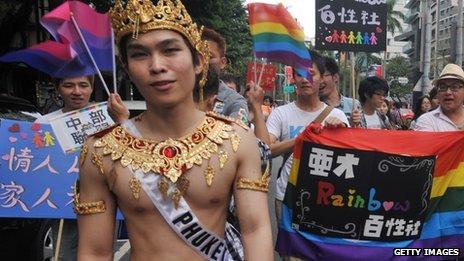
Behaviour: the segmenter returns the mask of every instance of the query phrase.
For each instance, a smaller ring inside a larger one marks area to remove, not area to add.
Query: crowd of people
[[[408,129],[427,131],[458,131],[464,127],[464,71],[458,65],[448,64],[436,80],[430,95],[421,97],[414,108],[414,118],[408,119],[401,111],[401,107],[387,99],[389,88],[387,81],[378,77],[368,77],[360,82],[358,89],[359,101],[345,96],[339,91],[340,72],[336,61],[312,51],[311,81],[294,71],[296,100],[278,107],[255,82],[248,82],[243,96],[239,93],[236,78],[223,76],[222,72],[227,65],[225,39],[211,28],[200,30],[180,4],[176,6],[183,17],[170,17],[170,13],[160,13],[163,9],[142,1],[145,6],[139,13],[126,9],[113,9],[113,23],[121,58],[131,80],[145,99],[147,111],[130,120],[129,113],[118,94],[112,94],[108,101],[109,112],[118,125],[88,138],[81,151],[80,188],[75,197],[75,210],[78,216],[78,234],[76,224],[68,222],[61,251],[63,260],[108,260],[113,254],[115,215],[117,207],[123,212],[131,243],[131,260],[170,260],[174,254],[176,259],[249,260],[273,260],[271,227],[267,202],[270,173],[270,158],[281,156],[285,159],[278,172],[275,195],[276,219],[281,219],[280,211],[293,158],[292,154],[296,138],[311,123],[319,123],[328,128],[357,128],[393,130]],[[45,124],[50,116],[87,107],[93,88],[93,76],[85,76],[69,79],[58,79],[56,87],[64,102],[63,108],[39,120]],[[126,24],[127,19],[140,21],[135,25]],[[167,16],[156,20],[157,15]],[[140,15],[147,19],[137,20]],[[292,258],[281,256],[285,260]]]

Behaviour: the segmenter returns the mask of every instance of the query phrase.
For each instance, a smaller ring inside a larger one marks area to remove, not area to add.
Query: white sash
[[[177,210],[169,197],[164,198],[162,194],[158,189],[158,183],[162,177],[161,175],[151,174],[144,174],[140,169],[132,173],[141,183],[143,189],[152,202],[169,225],[183,241],[203,257],[208,260],[231,260],[238,259],[232,257],[228,250],[229,244],[222,238],[216,235],[212,232],[204,228],[183,197],[180,198]],[[136,128],[131,121],[127,121],[122,124],[134,135],[141,137],[140,133]],[[170,183],[169,191],[176,186]]]

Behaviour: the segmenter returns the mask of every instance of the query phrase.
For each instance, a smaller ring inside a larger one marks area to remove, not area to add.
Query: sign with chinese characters
[[[378,52],[386,50],[387,10],[386,0],[345,0],[341,1],[327,0],[316,0],[316,49],[323,50],[353,51],[356,52]]]
[[[107,128],[114,124],[114,123],[107,111],[107,105],[106,101],[101,103],[95,104],[85,108],[57,116],[56,118],[50,119],[50,123],[64,152],[68,153],[79,149],[84,142],[87,136]]]
[[[275,86],[275,82],[277,70],[276,66],[269,64],[265,64],[257,63],[256,66],[256,78],[257,76],[256,82],[259,78],[261,73],[262,73],[260,84],[261,88],[264,90],[270,91],[274,90]],[[254,81],[255,81],[254,76],[255,78],[255,64],[253,63],[249,63],[247,67],[247,82]]]
[[[75,218],[72,208],[72,200],[74,183],[78,177],[79,167],[78,152],[64,154],[50,125],[17,121],[5,120],[1,119],[0,126],[1,139],[0,144],[0,217],[54,218]]]
[[[298,170],[298,176],[296,185],[297,197],[294,201],[292,227],[298,230],[326,236],[353,239],[380,241],[398,241],[415,239],[419,238],[428,206],[435,162],[435,156],[419,157],[411,157],[368,151],[330,147],[305,141],[302,146]]]

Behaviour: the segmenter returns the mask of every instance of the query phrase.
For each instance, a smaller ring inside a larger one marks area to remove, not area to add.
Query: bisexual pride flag
[[[299,74],[309,79],[310,75],[308,69],[311,65],[311,58],[307,48],[304,43],[305,37],[304,32],[300,26],[285,8],[282,4],[275,5],[260,3],[253,3],[248,4],[249,16],[249,24],[254,46],[254,51],[257,58],[266,58],[270,61],[277,62],[291,66],[296,69]]]
[[[376,260],[409,259],[412,257],[396,256],[401,248],[416,248],[422,260],[458,259],[464,257],[464,132],[427,132],[348,129],[323,130],[321,134],[314,134],[308,127],[297,139],[293,154],[294,158],[282,208],[282,215],[275,249],[282,255],[298,257],[307,260]]]
[[[34,68],[44,72],[53,77],[61,78],[82,76],[98,73],[93,66],[89,55],[86,51],[83,43],[71,19],[71,14],[76,21],[77,25],[81,32],[99,69],[103,71],[112,71],[112,50],[113,46],[111,32],[111,25],[109,15],[98,13],[89,6],[79,1],[67,1],[41,18],[41,23],[49,32],[53,37],[55,41],[48,41],[33,46],[27,49],[12,52],[0,57],[0,61],[5,62],[23,62]]]

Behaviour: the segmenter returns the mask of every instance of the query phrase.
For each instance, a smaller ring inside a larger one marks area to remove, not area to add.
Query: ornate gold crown
[[[118,43],[124,36],[132,32],[132,38],[137,39],[139,32],[144,33],[158,29],[166,29],[175,31],[185,36],[191,45],[203,56],[204,62],[202,73],[202,77],[200,81],[200,86],[204,86],[209,65],[210,54],[208,42],[201,39],[203,27],[199,28],[192,20],[186,9],[180,0],[159,0],[156,6],[149,0],[127,0],[127,5],[123,7],[121,0],[115,0],[114,6],[110,11],[112,22],[116,37]]]

